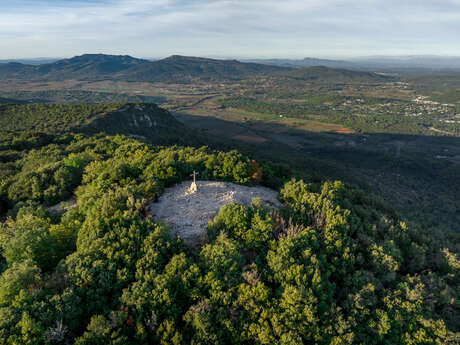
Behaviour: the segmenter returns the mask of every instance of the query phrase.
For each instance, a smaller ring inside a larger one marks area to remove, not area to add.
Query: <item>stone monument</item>
[[[193,194],[197,192],[196,177],[198,174],[198,172],[193,171],[193,172],[190,176],[194,177],[193,178],[193,181],[189,188],[187,192],[187,194]]]

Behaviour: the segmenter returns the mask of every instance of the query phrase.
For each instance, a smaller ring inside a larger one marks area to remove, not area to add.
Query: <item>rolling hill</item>
[[[314,67],[319,66],[323,66],[333,68],[350,68],[352,67],[357,68],[351,62],[342,60],[336,60],[313,58],[307,57],[303,59],[249,59],[244,62],[249,62],[286,67],[297,68]]]
[[[87,54],[67,59],[60,60],[52,63],[37,65],[28,65],[15,62],[0,65],[0,78],[6,79],[41,80],[45,81],[80,80],[117,80],[133,82],[149,82],[186,83],[199,80],[205,81],[238,80],[263,75],[274,75],[303,80],[314,80],[321,79],[325,80],[344,81],[356,80],[363,81],[380,81],[390,78],[371,72],[364,72],[339,68],[340,64],[332,66],[314,66],[330,60],[308,59],[302,60],[304,64],[295,66],[300,68],[295,68],[284,66],[276,66],[264,63],[242,62],[235,60],[222,60],[174,55],[161,60],[151,61],[134,58],[130,56],[119,56],[99,54]]]
[[[102,92],[96,91],[60,89],[62,90],[19,91],[0,91],[0,103],[14,103],[19,104],[24,103],[49,103],[72,104],[79,104],[83,103],[87,104],[110,103],[122,103],[126,102],[133,103],[151,103],[160,104],[165,101],[165,97],[157,96],[131,95],[124,93]]]
[[[139,139],[144,139],[157,144],[182,144],[196,142],[193,130],[188,129],[167,111],[151,103],[129,103],[89,105],[85,104],[74,105],[70,104],[41,104],[35,103],[26,105],[16,104],[0,104],[0,133],[17,133],[18,131],[56,134],[70,132],[91,134],[103,132],[110,135],[122,134]]]
[[[253,63],[244,63],[234,60],[219,60],[195,57],[173,56],[157,61],[149,61],[126,56],[118,56],[99,54],[87,54],[37,66],[23,64],[15,62],[6,64],[0,64],[0,78],[7,79],[41,80],[56,81],[72,79],[77,80],[115,80],[157,82],[186,82],[197,79],[212,80],[230,79],[235,80],[262,74],[265,74],[287,70],[286,68]]]
[[[48,58],[44,57],[46,58],[38,58],[10,59],[2,59],[0,60],[0,64],[15,62],[24,64],[35,65],[39,65],[49,63],[50,63],[60,60],[57,58]]]
[[[340,68],[356,70],[392,72],[417,72],[450,71],[460,71],[460,57],[452,56],[433,56],[425,55],[415,56],[374,56],[349,58],[348,60],[340,60],[322,59],[307,57],[303,59],[248,59],[244,61],[271,65],[298,68],[320,66],[324,66],[332,68]]]
[[[4,103],[11,104],[24,104],[29,102],[25,100],[21,100],[10,98],[0,97],[0,104]]]
[[[147,60],[138,59],[128,56],[117,56],[101,54],[87,54],[67,59],[59,60],[55,62],[38,65],[28,65],[15,62],[0,65],[0,77],[5,78],[15,78],[35,80],[54,80],[77,79],[83,80],[104,79],[138,64],[147,63]]]
[[[243,63],[236,60],[222,60],[194,57],[188,57],[175,55],[165,59],[135,66],[124,72],[118,75],[120,78],[130,81],[173,81],[190,81],[195,79],[212,80],[228,79],[232,80],[236,80],[263,74],[267,74],[288,70],[285,68],[254,63]]]
[[[374,82],[391,81],[394,77],[373,72],[359,71],[343,69],[331,68],[323,66],[312,67],[302,68],[285,71],[281,74],[286,77],[299,80],[320,81],[330,81],[335,83],[350,82],[356,81],[361,83]]]
[[[38,66],[37,71],[40,75],[45,75],[51,79],[58,79],[62,78],[67,79],[83,79],[95,77],[99,78],[112,75],[126,70],[134,66],[148,62],[147,60],[139,59],[128,56],[118,56],[99,54],[86,54],[68,59],[60,60],[50,64],[46,64]]]

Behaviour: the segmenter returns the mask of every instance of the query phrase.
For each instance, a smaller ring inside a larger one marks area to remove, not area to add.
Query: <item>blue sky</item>
[[[87,53],[127,54],[139,57],[163,57],[174,54],[220,57],[288,57],[292,58],[313,57],[345,57],[375,55],[460,55],[460,0],[221,0],[5,0],[0,0],[0,58],[67,57]]]

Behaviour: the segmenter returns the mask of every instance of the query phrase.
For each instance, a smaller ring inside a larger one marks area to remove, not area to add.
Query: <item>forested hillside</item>
[[[18,104],[23,104],[27,103],[27,101],[23,101],[11,98],[8,98],[0,97],[0,104]]]
[[[359,81],[361,83],[381,82],[394,80],[396,78],[386,75],[379,74],[372,72],[368,72],[358,71],[326,67],[318,64],[310,67],[296,69],[284,72],[283,75],[289,78],[300,80],[312,81],[316,80],[322,83],[333,82],[334,84],[341,83],[346,83]]]
[[[109,92],[105,92],[81,90],[44,90],[40,91],[0,91],[0,103],[13,103],[17,104],[26,103],[48,103],[77,104],[116,103],[123,103],[127,102],[132,103],[160,103],[164,101],[163,97],[156,96],[156,97],[140,95],[132,95]]]
[[[219,60],[203,58],[179,56],[175,55],[158,61],[150,61],[133,58],[129,56],[118,56],[99,54],[87,54],[69,59],[60,60],[56,62],[36,66],[17,63],[0,64],[0,79],[12,79],[57,81],[73,79],[78,80],[117,80],[178,83],[189,82],[194,79],[211,80],[240,79],[253,76],[288,70],[287,68],[253,63],[244,63],[233,60]]]
[[[181,83],[198,79],[205,80],[237,80],[250,77],[289,70],[285,68],[253,63],[244,63],[234,60],[219,60],[204,58],[179,56],[175,55],[162,60],[156,61],[141,65],[135,66],[125,73],[120,75],[120,79],[131,81],[143,81],[156,82],[160,81]]]
[[[100,54],[87,54],[67,59],[59,60],[55,62],[37,65],[28,65],[15,62],[6,64],[0,64],[0,77],[5,78],[18,78],[35,80],[36,79],[58,80],[69,79],[100,79],[125,70],[137,64],[146,63],[148,60],[138,59],[128,56],[120,56]]]
[[[173,137],[184,133],[162,110],[153,105],[122,105],[72,106],[44,105],[6,106],[2,108],[1,123],[9,132],[0,136],[0,203],[3,222],[0,226],[1,267],[0,286],[0,344],[129,344],[459,344],[460,332],[458,235],[425,233],[416,226],[410,228],[393,210],[380,204],[371,196],[336,181],[316,183],[298,178],[296,172],[269,162],[258,162],[236,151],[217,151],[207,147],[158,146],[156,128]],[[181,238],[171,236],[168,227],[152,220],[148,204],[172,184],[188,179],[194,170],[204,179],[229,181],[250,185],[263,184],[279,190],[283,208],[272,211],[255,199],[250,207],[233,204],[225,205],[210,223],[205,241],[194,247],[187,247]],[[111,135],[113,120],[122,130],[145,129],[146,139],[142,141],[123,135]],[[88,129],[74,134],[75,129],[90,128],[95,122],[99,135]],[[53,205],[66,200],[58,213]],[[155,127],[147,124],[163,118]],[[148,129],[156,135],[147,136]]]
[[[68,132],[95,133],[104,132],[110,134],[122,134],[148,140],[156,144],[185,143],[195,140],[194,133],[172,117],[166,110],[160,108],[154,104],[135,103],[91,104],[39,104],[35,103],[26,105],[10,104],[0,105],[0,132],[13,133],[20,131],[31,132],[38,132],[52,134]]]

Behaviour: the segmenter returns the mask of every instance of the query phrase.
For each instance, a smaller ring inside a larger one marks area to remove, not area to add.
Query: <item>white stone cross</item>
[[[200,174],[199,173],[195,171],[193,171],[193,172],[190,176],[194,177],[193,178],[193,183],[196,183],[196,176]]]
[[[194,177],[193,178],[193,181],[190,187],[189,186],[188,194],[196,193],[197,192],[196,177],[199,173],[194,171],[193,172],[190,176]]]

